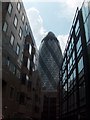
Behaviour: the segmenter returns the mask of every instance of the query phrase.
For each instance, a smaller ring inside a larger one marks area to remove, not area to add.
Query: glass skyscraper
[[[39,51],[39,56],[38,69],[41,77],[42,85],[42,89],[47,90],[55,90],[57,88],[57,84],[59,80],[59,71],[62,59],[62,54],[61,49],[59,43],[59,42],[56,37],[52,32],[49,32],[47,36],[42,40],[41,45]]]
[[[90,88],[90,0],[86,1],[85,1],[80,9],[77,8],[74,19],[72,25],[69,35],[67,45],[63,56],[63,60],[60,71],[59,97],[60,109],[59,108],[60,115],[59,113],[60,118],[58,119],[63,120],[90,120],[90,92],[89,94]]]

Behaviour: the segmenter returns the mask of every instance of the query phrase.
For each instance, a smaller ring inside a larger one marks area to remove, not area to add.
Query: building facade
[[[41,112],[41,120],[56,120],[56,99],[57,95],[56,97],[57,91],[45,91],[47,90],[43,91],[45,90],[41,91],[42,96],[41,99],[42,100],[41,105],[42,103]]]
[[[32,119],[35,120],[41,120],[41,81],[39,75],[38,70],[36,70],[33,72],[32,79]]]
[[[31,111],[32,101],[31,97],[32,77],[33,72],[35,69],[35,62],[36,46],[35,42],[29,23],[23,4],[21,1],[16,0],[15,2],[9,2],[11,1],[6,2],[2,2],[2,113],[4,117],[4,118],[8,119],[10,118],[12,119],[16,117],[17,118],[27,118],[25,117],[30,118],[32,117],[32,109]]]
[[[41,79],[42,85],[42,89],[51,90],[57,89],[57,84],[59,80],[59,72],[60,66],[62,59],[62,54],[61,49],[59,43],[59,42],[55,36],[52,32],[49,32],[47,36],[42,40],[41,45],[39,51],[39,59],[38,68]]]
[[[90,118],[90,101],[89,93],[90,89],[90,1],[86,2],[84,2],[81,9],[79,11],[78,7],[73,21],[73,22],[71,30],[69,35],[68,40],[64,54],[64,56],[60,71],[60,93],[60,114],[60,120],[89,120]]]

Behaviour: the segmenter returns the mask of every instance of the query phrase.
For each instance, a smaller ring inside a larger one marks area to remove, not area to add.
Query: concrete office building
[[[33,72],[32,79],[32,116],[33,120],[41,120],[41,100],[42,102],[41,95],[41,81],[39,75],[38,70],[37,70]]]
[[[90,97],[89,93],[90,89],[90,1],[86,1],[88,2],[84,2],[80,10],[78,9],[77,9],[73,22],[71,30],[69,35],[68,40],[64,54],[63,62],[62,63],[60,73],[60,89],[61,87],[63,88],[58,90],[60,90],[60,98],[61,96],[60,103],[60,120],[90,120]]]
[[[17,118],[31,118],[32,116],[32,108],[31,110],[32,102],[31,94],[32,90],[32,78],[33,72],[35,69],[35,64],[36,46],[35,41],[31,30],[27,16],[22,2],[18,0],[14,1],[16,2],[2,2],[2,113],[5,119],[9,119],[10,118],[12,119],[16,117]]]
[[[60,66],[62,59],[62,54],[61,49],[59,43],[59,42],[56,37],[52,32],[49,32],[47,36],[42,40],[41,45],[39,51],[39,57],[38,68],[41,79],[42,85],[42,89],[47,90],[56,90],[57,88],[57,84],[59,80],[59,72]]]

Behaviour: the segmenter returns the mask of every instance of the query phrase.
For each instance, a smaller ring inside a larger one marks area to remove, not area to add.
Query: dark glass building
[[[56,98],[57,92],[55,91],[51,92],[53,91],[47,91],[49,92],[45,91],[42,91],[43,107],[42,105],[41,114],[41,120],[56,120]]]
[[[73,22],[71,30],[69,35],[68,40],[64,54],[63,62],[62,63],[60,73],[60,112],[60,120],[90,120],[90,99],[89,95],[90,87],[90,1],[88,2],[84,2],[81,9],[77,9]]]
[[[56,89],[58,81],[59,81],[59,72],[60,66],[62,59],[62,54],[61,49],[59,43],[59,42],[55,36],[52,32],[49,32],[47,36],[42,40],[41,45],[39,51],[39,59],[38,68],[41,78],[42,84],[42,88],[48,90],[52,90]]]

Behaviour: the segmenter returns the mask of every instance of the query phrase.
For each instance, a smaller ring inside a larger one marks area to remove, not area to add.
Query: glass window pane
[[[83,58],[82,56],[78,63],[78,72],[80,73],[84,66],[83,63]]]
[[[30,69],[30,59],[28,57],[27,68]]]
[[[22,30],[20,26],[19,33],[20,39],[22,36]]]
[[[31,45],[29,45],[29,52],[31,55]]]
[[[10,2],[8,8],[8,13],[11,14],[12,10],[12,4]]]
[[[88,43],[89,39],[89,25],[88,18],[84,25],[85,26],[85,30],[86,40]],[[90,16],[89,15],[89,17],[90,17]]]
[[[33,62],[35,63],[35,56],[34,54]]]
[[[26,76],[26,80],[29,80],[29,78],[27,74]]]
[[[25,18],[24,13],[22,16],[22,21],[24,24]]]
[[[18,55],[20,51],[20,47],[17,43],[16,50],[17,55]]]
[[[89,23],[90,19],[90,2],[84,2],[82,9],[83,18],[84,22],[85,31],[86,35],[86,40],[88,43],[89,40],[90,35],[89,37],[90,34],[89,32],[90,30],[90,21]]]
[[[5,22],[3,27],[3,31],[6,32],[7,30],[7,26],[8,28],[7,22]]]
[[[17,17],[15,15],[14,20],[14,26],[17,27],[18,21]]]
[[[67,82],[64,87],[64,91],[67,91]]]
[[[76,34],[79,28],[79,21],[78,19],[75,29],[75,32]]]
[[[74,69],[73,73],[73,77],[75,80],[76,76],[76,69]]]
[[[78,56],[79,54],[80,53],[82,48],[81,43],[81,37],[79,37],[79,39],[76,45],[77,53]]]
[[[21,7],[20,1],[19,3],[18,1],[17,6],[18,11],[20,11]]]
[[[15,38],[13,34],[11,32],[11,35],[10,42],[12,46],[14,43]]]

